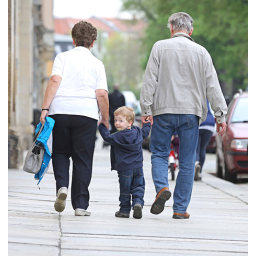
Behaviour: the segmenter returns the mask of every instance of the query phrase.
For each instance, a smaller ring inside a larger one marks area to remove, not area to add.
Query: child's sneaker
[[[139,219],[142,218],[142,206],[139,204],[135,204],[133,208],[134,212],[133,213],[133,218]]]
[[[127,213],[123,213],[119,211],[118,210],[115,214],[116,217],[125,218],[129,218],[130,215]]]

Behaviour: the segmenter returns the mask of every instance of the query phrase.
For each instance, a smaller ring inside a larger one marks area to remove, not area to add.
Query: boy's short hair
[[[125,117],[128,122],[131,121],[132,121],[133,124],[134,122],[135,117],[135,113],[133,109],[133,108],[125,106],[121,107],[119,107],[114,113],[115,117],[116,115],[120,115],[124,117]]]

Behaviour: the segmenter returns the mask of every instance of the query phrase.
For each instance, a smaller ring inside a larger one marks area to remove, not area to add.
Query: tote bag
[[[36,174],[40,171],[43,160],[44,154],[44,150],[45,152],[44,146],[40,143],[36,144],[36,141],[42,130],[44,125],[44,123],[43,123],[40,129],[33,139],[33,143],[28,152],[26,156],[23,168],[23,170],[29,173]]]

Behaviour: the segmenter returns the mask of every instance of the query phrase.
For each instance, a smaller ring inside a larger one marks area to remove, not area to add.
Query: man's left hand
[[[216,128],[218,135],[219,135],[223,136],[226,130],[226,126],[227,126],[226,122],[220,123],[216,122],[217,127]]]

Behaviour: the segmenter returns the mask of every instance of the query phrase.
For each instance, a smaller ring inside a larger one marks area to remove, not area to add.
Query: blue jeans
[[[201,166],[201,168],[200,172],[202,172],[202,168],[204,164],[205,161],[206,149],[209,142],[210,141],[213,134],[213,132],[209,130],[205,129],[199,129],[199,133],[198,142],[196,153],[196,161],[199,161]]]
[[[151,159],[152,167],[152,176],[157,194],[164,186],[169,188],[168,179],[168,157],[170,152],[171,138],[174,132],[177,131],[180,140],[179,153],[179,171],[173,197],[174,202],[173,207],[174,212],[185,213],[190,202],[194,178],[194,170],[196,155],[196,149],[198,140],[199,120],[198,116],[185,114],[163,114],[152,117],[154,122],[152,127],[150,145],[150,149],[152,153]]]
[[[145,182],[143,172],[143,168],[141,167],[142,168],[137,168],[132,170],[120,171],[118,171],[119,182],[120,188],[120,195],[119,199],[120,203],[120,212],[125,213],[130,213],[131,209],[136,203],[140,204],[143,208],[144,204],[144,199],[143,201],[145,190]],[[132,206],[131,203],[131,196],[132,198]]]

